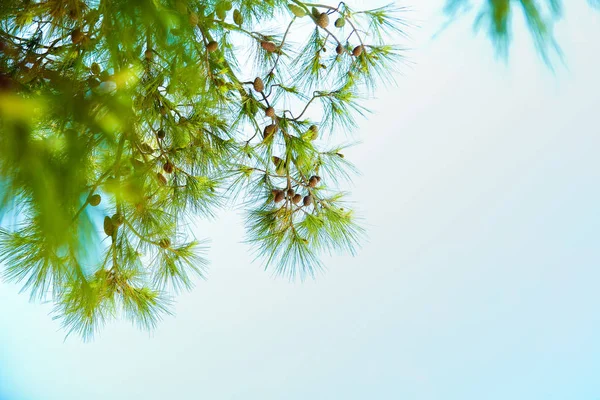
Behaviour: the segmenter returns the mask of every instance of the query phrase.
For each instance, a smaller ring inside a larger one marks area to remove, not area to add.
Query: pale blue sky
[[[125,323],[110,324],[93,343],[82,344],[75,336],[63,343],[64,333],[48,315],[52,305],[32,304],[14,285],[0,284],[0,400],[238,399],[243,400],[397,399],[412,400],[600,399],[600,183],[600,13],[592,13],[583,0],[569,0],[565,20],[556,27],[568,63],[554,74],[545,69],[533,51],[529,38],[518,32],[509,66],[496,61],[484,36],[473,37],[469,18],[454,25],[435,41],[429,39],[444,21],[439,14],[443,1],[412,2],[422,28],[414,31],[410,58],[414,65],[398,77],[398,87],[383,89],[369,105],[375,114],[361,122],[356,137],[364,142],[347,153],[363,173],[354,180],[353,197],[366,222],[370,236],[357,257],[338,256],[325,259],[329,270],[314,281],[293,283],[273,278],[250,260],[240,216],[233,212],[223,213],[216,222],[198,224],[198,237],[212,237],[210,278],[179,298],[176,317],[166,319],[151,337]]]

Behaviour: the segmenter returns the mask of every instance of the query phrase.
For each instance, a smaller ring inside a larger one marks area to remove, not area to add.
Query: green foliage
[[[189,224],[195,215],[210,217],[218,207],[236,202],[247,214],[248,240],[266,267],[289,278],[310,276],[321,267],[320,254],[337,250],[354,252],[362,233],[338,186],[349,179],[353,168],[343,155],[343,146],[328,144],[339,134],[348,132],[355,124],[355,117],[367,111],[359,105],[381,79],[389,80],[403,53],[395,44],[406,25],[393,5],[371,10],[354,10],[344,3],[334,6],[282,0],[117,0],[53,0],[23,1],[9,0],[0,9],[0,208],[4,216],[0,239],[0,255],[6,281],[19,282],[35,298],[49,299],[55,303],[55,315],[67,330],[89,338],[110,319],[123,316],[143,328],[152,328],[168,312],[172,294],[192,287],[195,279],[203,276],[205,247],[195,239]]]
[[[511,23],[516,10],[522,10],[528,28],[534,41],[535,47],[547,66],[553,66],[553,56],[562,57],[561,52],[552,32],[552,24],[561,17],[563,5],[561,0],[485,0],[482,7],[477,16],[474,28],[479,29],[483,24],[487,29],[489,35],[499,55],[507,58],[511,37]],[[453,20],[460,11],[470,9],[472,0],[447,0],[446,11]],[[587,0],[592,7],[600,8],[600,0]]]

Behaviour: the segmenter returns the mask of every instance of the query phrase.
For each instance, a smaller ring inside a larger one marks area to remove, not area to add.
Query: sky
[[[516,37],[508,64],[495,59],[488,40],[471,29],[472,18],[463,18],[432,40],[443,23],[442,1],[412,2],[412,17],[420,26],[411,32],[409,65],[397,77],[397,86],[382,87],[367,105],[374,113],[360,122],[354,138],[363,142],[345,153],[360,170],[351,187],[352,194],[369,236],[356,257],[341,255],[324,257],[327,270],[312,281],[292,282],[272,276],[253,260],[244,240],[243,217],[236,211],[223,211],[215,221],[200,221],[197,228],[198,237],[211,237],[209,278],[178,298],[175,317],[166,318],[151,336],[124,322],[110,323],[90,344],[69,337],[49,315],[52,305],[33,303],[13,285],[0,282],[0,400],[143,399],[287,400],[326,399],[505,400],[600,399],[600,298],[597,287],[600,277],[600,77],[600,12],[593,13],[583,0],[571,0],[555,32],[565,54],[565,65],[558,65],[554,74],[544,67],[520,23],[515,26]]]

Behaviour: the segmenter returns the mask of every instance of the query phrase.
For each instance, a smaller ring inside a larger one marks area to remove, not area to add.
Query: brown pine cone
[[[167,173],[169,174],[173,172],[174,168],[174,166],[171,162],[167,161],[163,166],[163,170]]]
[[[256,77],[253,83],[254,90],[258,92],[263,92],[264,88],[264,84],[263,80],[259,77]]]
[[[99,205],[101,201],[101,196],[98,194],[94,194],[89,198],[88,202],[91,206],[95,207]]]
[[[281,190],[277,190],[275,194],[274,199],[275,203],[278,203],[284,200],[285,199],[285,195],[283,191]]]

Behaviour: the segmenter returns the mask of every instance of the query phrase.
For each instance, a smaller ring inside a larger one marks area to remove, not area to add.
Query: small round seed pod
[[[254,90],[258,92],[263,92],[264,88],[264,84],[263,80],[259,77],[256,77],[253,83]]]
[[[170,239],[166,238],[164,238],[160,240],[159,243],[158,243],[161,248],[166,249],[170,247],[171,246],[171,242]]]
[[[168,182],[166,177],[162,174],[161,173],[157,173],[156,176],[159,182],[159,184],[163,185],[163,186],[167,185]]]
[[[101,72],[101,68],[99,64],[95,62],[91,64],[91,72],[95,75],[99,75]]]
[[[275,124],[270,124],[265,127],[263,133],[263,138],[266,139],[273,135],[277,132],[278,128],[279,127]]]
[[[261,44],[261,46],[265,51],[270,52],[276,52],[278,48],[277,49],[277,45],[275,45],[275,43],[268,41],[262,41]]]
[[[318,128],[316,125],[312,125],[309,127],[308,134],[308,139],[312,141],[313,140],[317,139],[318,135]]]
[[[217,50],[218,48],[218,43],[215,41],[210,41],[207,45],[206,47],[209,52],[213,52]]]
[[[311,195],[306,195],[303,199],[303,205],[306,206],[310,206],[312,204],[313,200]]]
[[[101,202],[101,196],[98,194],[94,194],[88,199],[88,203],[92,206],[95,207],[99,205]]]
[[[142,143],[140,146],[141,150],[145,153],[152,153],[154,150],[151,146],[146,143]]]
[[[167,173],[169,174],[173,172],[174,168],[174,166],[171,162],[167,161],[163,166],[163,170]]]
[[[345,21],[346,22],[344,18],[341,17],[337,19],[336,20],[334,23],[335,27],[340,28],[341,28],[345,25]]]
[[[307,15],[306,11],[302,8],[296,5],[292,4],[288,4],[288,7],[290,10],[296,17],[301,18]]]
[[[145,58],[149,61],[153,59],[154,55],[153,51],[151,49],[147,49],[144,54]]]
[[[282,159],[276,156],[272,156],[272,161],[276,167],[277,166],[282,162]]]
[[[318,17],[317,17],[315,21],[318,26],[324,29],[328,27],[329,25],[329,16],[325,13],[320,13]]]
[[[352,52],[352,55],[357,57],[361,55],[363,51],[363,47],[364,46],[360,45],[354,48]]]
[[[274,202],[277,203],[278,203],[284,200],[285,198],[285,193],[281,190],[277,190],[275,193],[274,198]]]
[[[341,43],[336,46],[336,52],[339,56],[340,55],[344,52],[344,49]]]
[[[194,26],[198,25],[199,19],[197,14],[193,12],[191,13],[190,13],[188,18],[189,22],[192,26]]]
[[[287,191],[287,195],[289,198],[293,198],[295,196],[295,192],[294,189],[290,188]]]
[[[321,179],[321,177],[319,176],[315,176],[316,180],[317,180],[317,184],[320,183]]]
[[[273,118],[275,115],[275,111],[273,107],[268,107],[265,111],[265,115],[268,117]]]
[[[292,202],[295,204],[299,204],[302,199],[302,195],[298,194],[295,194],[292,199]]]
[[[104,231],[107,236],[113,236],[114,232],[115,232],[115,228],[110,217],[109,216],[105,216],[103,225]]]
[[[124,223],[124,219],[122,215],[118,213],[116,213],[111,217],[111,221],[114,226],[114,227],[118,227],[122,225]]]
[[[241,13],[238,9],[235,9],[233,13],[233,19],[235,24],[239,26],[241,26],[243,23],[243,17]]]
[[[311,176],[309,180],[309,186],[312,188],[316,187],[316,186],[319,182],[319,178],[316,176]]]
[[[72,43],[77,44],[83,41],[85,35],[84,35],[78,27],[71,32],[71,37]]]
[[[164,139],[166,135],[166,132],[162,129],[161,129],[157,131],[157,137],[160,139]]]

